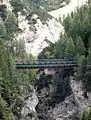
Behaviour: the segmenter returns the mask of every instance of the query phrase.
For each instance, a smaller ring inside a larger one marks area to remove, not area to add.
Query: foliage
[[[13,120],[13,116],[11,111],[10,108],[9,109],[7,103],[3,100],[4,99],[0,97],[0,119],[3,120]]]
[[[55,50],[54,54],[55,52],[55,57],[58,58],[64,58],[65,56],[65,49],[67,46],[67,42],[68,38],[67,35],[63,35],[65,36],[62,36],[58,42],[56,44],[54,52]]]
[[[91,109],[90,111],[88,120],[91,120]]]
[[[76,68],[78,78],[83,82],[86,89],[86,93],[87,91],[91,91],[91,13],[91,1],[89,0],[89,4],[87,4],[83,6],[79,9],[78,9],[73,13],[72,11],[71,15],[68,15],[68,17],[64,19],[63,23],[65,30],[65,34],[60,36],[60,39],[55,43],[53,47],[51,45],[47,47],[40,53],[39,58],[41,58],[50,59],[51,57],[50,56],[52,55],[52,58],[70,58],[76,58],[78,66],[80,67]],[[65,72],[60,73],[62,75],[58,75],[56,74],[55,83],[54,81],[55,90],[51,96],[51,99],[48,101],[51,106],[55,106],[55,104],[60,102],[64,100],[66,96],[70,94],[71,91],[68,76],[66,78],[65,74],[68,75],[70,74],[68,73],[66,73],[66,69]],[[45,78],[42,75],[40,83],[38,83],[39,88],[41,88],[42,90],[44,84],[46,83],[48,87],[48,83],[45,82]],[[88,118],[88,112],[85,111],[83,114],[83,116],[82,120],[90,120],[91,114],[91,113],[90,113]],[[73,70],[67,70],[67,71],[71,71]]]
[[[89,108],[85,108],[83,114],[82,119],[80,120],[91,120],[91,110]]]
[[[67,35],[72,37],[76,44],[76,38],[79,37],[81,38],[83,42],[86,49],[85,54],[87,57],[88,53],[88,46],[89,48],[88,43],[90,37],[91,31],[91,25],[90,23],[91,19],[90,15],[91,17],[90,11],[91,13],[91,5],[89,4],[87,5],[85,5],[79,9],[78,8],[76,12],[74,12],[72,16],[68,16],[63,22],[64,27],[67,34]],[[91,2],[90,0],[88,1]]]
[[[7,30],[8,34],[12,33],[13,31],[14,33],[17,27],[17,19],[14,13],[10,14],[12,13],[8,13],[5,23]]]
[[[75,46],[72,38],[70,38],[67,42],[67,46],[65,50],[65,56],[67,56],[67,58],[71,58],[74,57],[75,53]]]
[[[91,13],[90,15],[91,11],[91,0],[88,0],[88,4],[85,5],[78,9],[73,13],[64,19],[63,23],[67,36],[72,38],[74,42],[75,46],[75,50],[76,56],[78,60],[79,69],[78,70],[78,74],[81,78],[84,83],[85,86],[87,90],[91,90],[91,67],[90,69],[91,61],[90,63],[91,59],[91,39],[90,41],[91,37]]]
[[[59,71],[58,75],[57,73],[54,79],[54,84],[55,90],[51,96],[51,99],[49,103],[50,103],[50,105],[54,107],[55,105],[63,101],[64,101],[65,97],[66,97],[71,94],[72,91],[71,90],[70,82],[69,81],[69,77],[70,71],[71,71],[73,70],[69,70],[65,72],[64,69],[60,71]]]
[[[4,22],[5,20],[5,19],[7,15],[7,9],[6,11],[7,6],[5,4],[1,4],[0,7],[0,16],[3,20]]]
[[[13,10],[16,14],[18,14],[16,13],[21,11],[22,12],[24,8],[24,0],[17,0],[19,1],[15,0],[11,0],[10,2],[13,8]]]
[[[14,34],[17,30],[18,26],[17,15],[18,17],[18,12],[21,12],[31,16],[31,14],[38,14],[39,18],[41,18],[43,21],[51,16],[44,12],[59,8],[61,4],[62,0],[52,0],[48,1],[48,0],[41,1],[31,0],[33,1],[27,0],[11,0],[11,4],[13,7],[13,12],[9,13],[5,11],[4,21],[0,22],[0,92],[1,96],[0,101],[0,116],[2,120],[11,120],[11,116],[10,118],[11,113],[9,107],[15,98],[20,95],[21,96],[25,93],[24,89],[25,90],[27,91],[29,85],[36,75],[36,71],[32,70],[31,71],[27,70],[16,70],[13,65],[15,59],[32,59],[33,56],[28,56],[25,50],[25,41],[23,40],[18,40],[20,41],[13,40]],[[55,58],[75,58],[76,56],[78,63],[79,67],[78,72],[79,75],[83,80],[87,89],[87,90],[91,90],[91,66],[89,66],[91,63],[91,41],[90,43],[91,35],[91,1],[89,0],[89,4],[84,6],[77,10],[66,18],[63,22],[63,23],[65,30],[65,34],[60,36],[60,39],[54,44],[50,43],[50,45],[46,48],[43,51],[39,56],[39,58],[48,58],[46,59]],[[55,88],[55,92],[51,96],[52,100],[51,103],[52,105],[64,100],[66,96],[70,94],[71,90],[69,82],[69,75],[72,70],[67,70],[66,72],[62,71],[61,72],[61,73],[56,75],[54,82]],[[37,88],[42,90],[43,86],[48,87],[49,85],[50,76],[46,77],[44,74],[44,76],[40,76],[40,81],[37,82],[39,88]],[[44,10],[38,6],[40,5],[46,9]],[[89,115],[89,120],[90,120],[91,115]],[[68,2],[68,0],[64,1]],[[82,119],[85,120],[85,118]],[[44,16],[45,13],[45,18]]]
[[[5,38],[7,34],[6,26],[5,25],[3,21],[1,22],[0,23],[0,38]]]
[[[49,41],[46,42],[50,45],[48,47],[44,48],[42,52],[38,55],[38,59],[53,59],[54,57],[54,49],[56,44],[52,43]]]
[[[75,55],[75,46],[72,38],[67,36],[66,33],[64,36],[63,34],[60,38],[60,39],[56,44],[54,51],[54,56],[57,58],[66,58],[64,57],[69,58],[73,58]]]
[[[2,83],[1,88],[2,86],[2,90],[1,94],[5,100],[7,100],[8,103],[10,103],[12,91],[11,90],[12,86],[11,82],[12,83],[10,74],[9,73],[9,65],[8,67],[9,63],[9,58],[8,54],[7,56],[8,52],[6,54],[6,51],[4,47],[3,42],[4,41],[0,40],[0,68],[2,80],[1,78],[2,81],[0,81]]]
[[[0,103],[0,119],[5,120],[13,120],[11,111],[9,107],[11,106],[11,105],[15,100],[17,96],[21,96],[25,94],[26,94],[26,90],[28,93],[28,87],[31,83],[31,82],[34,78],[36,74],[36,71],[32,70],[31,71],[27,70],[22,70],[24,71],[18,70],[16,70],[14,64],[14,60],[17,59],[33,59],[33,57],[31,54],[30,56],[26,53],[25,48],[25,44],[24,40],[16,41],[15,37],[14,35],[16,31],[17,33],[18,27],[17,14],[13,12],[12,13],[8,12],[7,13],[4,19],[5,20],[0,21],[0,96],[1,94]],[[20,6],[16,6],[22,4],[17,1],[11,1],[14,2],[18,2],[15,7],[19,7],[20,9]],[[21,10],[19,9],[17,8],[16,11]],[[21,9],[24,7],[22,5]]]
[[[77,54],[77,57],[78,65],[79,66],[77,70],[78,75],[77,73],[78,77],[80,77],[83,81],[85,71],[86,69],[86,65],[85,67],[86,63],[86,60],[85,55],[81,55]]]
[[[81,36],[77,37],[75,41],[76,41],[75,46],[75,48],[76,54],[83,55],[85,55],[86,48],[85,47],[81,37],[79,37]]]

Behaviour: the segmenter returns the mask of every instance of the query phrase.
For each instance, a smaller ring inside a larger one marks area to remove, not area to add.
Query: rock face
[[[64,32],[64,29],[62,25],[56,20],[54,18],[50,19],[49,19],[43,23],[42,22],[38,17],[36,14],[31,17],[30,19],[26,20],[26,16],[21,15],[21,13],[19,13],[18,22],[19,20],[19,28],[23,31],[17,35],[17,39],[19,40],[19,39],[23,40],[22,39],[25,41],[26,45],[26,50],[28,53],[32,53],[35,56],[37,56],[43,49],[44,48],[49,45],[48,44],[46,41],[47,40],[48,40],[54,43],[54,42],[58,40],[61,32]],[[34,23],[31,23],[32,22]]]
[[[48,12],[50,15],[59,20],[60,16],[62,18],[64,15],[65,17],[73,11],[78,7],[80,7],[85,4],[88,0],[70,0],[70,3],[67,5],[63,7],[56,10],[54,10],[50,12]]]
[[[85,89],[81,81],[77,81],[73,80],[73,77],[70,78],[71,82],[71,87],[73,92],[70,96],[66,97],[64,101],[61,103],[57,104],[53,110],[49,112],[53,113],[50,115],[55,117],[53,118],[56,120],[72,120],[70,119],[74,118],[78,120],[81,119],[81,116],[84,110],[84,108],[89,107],[91,108],[91,95],[90,91],[89,93],[86,94],[88,94],[88,98],[87,99],[84,95]]]
[[[5,4],[7,6],[7,10],[10,11],[12,11],[12,8],[9,2],[11,0],[0,0],[0,5]]]
[[[35,109],[38,103],[38,99],[35,91],[33,86],[30,86],[30,89],[31,91],[25,95],[22,95],[22,97],[17,98],[15,103],[13,107],[16,119],[19,120],[31,120],[29,119],[34,120],[39,120],[37,118],[37,114]]]
[[[39,102],[44,104],[40,104],[38,110],[42,111],[41,112],[41,116],[40,113],[38,116],[40,120],[70,120],[73,118],[74,118],[79,120],[82,112],[83,112],[84,107],[91,107],[91,93],[87,93],[87,97],[85,96],[84,95],[85,91],[81,82],[73,80],[73,78],[70,78],[70,84],[72,92],[71,95],[67,96],[66,97],[64,101],[57,104],[53,107],[48,106],[48,101],[50,101],[50,95],[53,95],[53,91],[55,91],[56,87],[54,87],[55,85],[55,81],[52,81],[52,77],[50,72],[50,74],[47,73],[49,72],[45,71],[45,74],[49,75],[49,78],[51,78],[47,81],[45,77],[45,82],[43,77],[42,80],[39,84],[40,84],[39,87],[41,87],[40,93],[38,93],[39,100],[38,102],[38,99],[35,91],[33,87],[32,88],[32,92],[26,93],[26,96],[22,96],[17,99],[16,100],[14,106],[14,112],[16,119],[17,120],[38,120],[37,115],[37,113],[35,109],[38,103]],[[52,42],[54,42],[58,40],[61,32],[64,32],[64,28],[63,27],[57,20],[52,17],[53,18],[49,19],[44,23],[37,17],[39,16],[35,14],[31,16],[31,18],[27,20],[26,17],[28,16],[25,16],[20,13],[18,13],[18,22],[19,27],[21,30],[21,32],[16,35],[16,39],[19,40],[24,40],[26,44],[26,51],[29,53],[31,53],[36,56],[42,51],[42,49],[48,45],[46,41],[48,40]],[[55,11],[50,12],[49,14],[50,14],[56,18],[59,19],[59,17],[63,15],[63,14],[67,15],[69,12],[73,11],[73,7],[77,7],[77,4],[81,6],[82,4],[76,2],[76,4],[74,4],[74,0],[72,0],[68,5],[62,8]],[[6,4],[8,10],[12,11],[12,7],[10,5],[8,0],[2,0],[1,2],[0,0],[0,4]],[[45,86],[45,87],[42,86],[42,82]],[[31,26],[31,21],[32,23],[33,26]],[[54,72],[52,72],[52,76]],[[61,85],[64,84],[63,82]],[[79,0],[82,1],[83,1],[83,0]],[[84,0],[85,1],[86,3],[86,0]]]
[[[41,75],[37,79],[35,82],[35,87],[38,94],[39,102],[37,106],[37,109],[39,120],[44,120],[48,119],[51,120],[55,120],[55,118],[60,118],[58,117],[59,113],[63,115],[61,118],[64,118],[62,117],[68,115],[65,113],[66,109],[65,108],[67,107],[65,107],[67,103],[71,105],[72,103],[71,101],[70,103],[71,97],[66,100],[64,105],[62,105],[64,104],[59,102],[63,101],[64,101],[65,97],[71,94],[71,89],[69,85],[69,76],[62,72],[64,71],[62,70],[58,71],[51,71],[48,75],[48,71],[45,71],[45,73]],[[74,107],[70,108],[69,112],[73,109],[73,108]],[[58,107],[56,107],[57,103],[58,105]],[[61,77],[64,76],[65,76],[65,78]],[[73,102],[73,99],[72,100]],[[59,104],[58,103],[59,103],[61,104]]]
[[[86,94],[86,91],[81,81],[76,81],[72,79],[74,78],[71,78],[71,87],[73,92],[75,96],[75,98],[78,104],[80,109],[82,110],[86,107],[91,107],[91,92],[87,92]]]
[[[35,94],[34,92],[32,96],[27,98],[24,102],[25,105],[23,107],[21,111],[21,115],[22,119],[27,119],[31,117],[33,118],[31,119],[37,119],[37,114],[35,109],[37,104],[38,104],[38,99],[36,95]],[[30,117],[30,115],[31,115],[31,116]]]
[[[27,19],[27,13],[25,16],[20,13],[18,15],[18,21],[19,25],[18,23],[20,30],[21,28],[21,32],[18,32],[17,36],[16,34],[16,39],[19,40],[20,40],[20,39],[25,41],[26,51],[29,53],[34,54],[32,55],[37,56],[43,49],[44,48],[49,44],[45,41],[48,40],[54,43],[56,41],[59,39],[60,33],[64,33],[64,27],[56,20],[58,19],[64,15],[68,15],[67,14],[72,12],[75,8],[79,6],[79,7],[83,5],[87,0],[71,0],[69,4],[57,10],[49,12],[48,13],[51,18],[47,18],[47,20],[44,20],[44,24],[41,20],[38,15],[34,14],[27,20],[26,17]],[[12,8],[9,2],[9,0],[2,0],[0,3],[1,4],[6,4],[7,8],[7,10],[11,11],[12,13]],[[47,13],[46,13],[42,16],[44,17]]]
[[[37,115],[39,116],[39,120],[47,120],[45,119],[52,120],[73,120],[71,119],[81,120],[82,114],[85,108],[91,108],[91,92],[87,93],[87,96],[85,95],[84,94],[86,90],[85,89],[81,81],[78,81],[73,78],[75,77],[70,77],[70,82],[71,90],[72,90],[71,94],[65,97],[65,100],[62,100],[64,101],[57,104],[57,102],[54,107],[51,107],[49,103],[51,103],[48,101],[52,101],[52,99],[51,94],[55,94],[55,87],[53,87],[53,82],[45,83],[45,80],[43,77],[42,79],[44,80],[40,82],[40,85],[42,87],[38,88],[40,89],[40,92],[38,94],[39,102],[37,110],[37,111],[42,114]],[[51,80],[55,77],[51,78],[50,77],[50,81],[53,81]],[[48,85],[43,87],[43,85],[44,84]],[[44,82],[43,84],[42,85],[41,82]],[[53,74],[50,75],[54,76]],[[56,74],[55,72],[54,74]],[[47,82],[47,78],[46,80]],[[61,85],[60,87],[62,87]],[[61,94],[60,92],[59,94]],[[55,100],[54,102],[56,102]],[[46,75],[46,72],[45,73]],[[56,84],[55,85],[56,87]]]
[[[51,115],[52,115],[55,120],[71,120],[75,115],[77,119],[78,117],[79,119],[79,114],[78,113],[79,109],[77,108],[79,108],[77,103],[76,103],[74,94],[71,95],[67,97],[66,98],[62,103],[57,104],[53,110]]]
[[[47,15],[47,17],[50,16],[50,18],[48,18],[44,17],[48,20],[44,20],[44,21],[43,23],[41,19],[40,19],[38,15],[34,14],[32,14],[31,18],[26,12],[26,15],[22,15],[22,13],[18,13],[18,24],[19,28],[21,31],[22,32],[18,32],[15,36],[16,36],[16,40],[24,40],[25,42],[26,49],[27,53],[30,53],[34,55],[35,56],[37,56],[43,49],[44,48],[49,44],[45,41],[48,40],[54,43],[54,42],[58,40],[61,32],[63,33],[64,31],[64,27],[55,19],[51,16],[49,15]],[[5,6],[6,4],[7,10],[7,11],[12,12],[12,7],[9,2],[11,0],[2,0],[1,2],[0,0],[0,5],[4,4]],[[46,16],[47,13],[44,13],[43,17]],[[29,18],[26,17],[29,16]]]

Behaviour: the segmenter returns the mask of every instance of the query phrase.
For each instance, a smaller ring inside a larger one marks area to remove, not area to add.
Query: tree
[[[66,57],[71,58],[75,56],[75,47],[73,39],[70,37],[67,42],[67,47],[65,49],[65,55]]]
[[[9,63],[8,65],[9,61],[9,58],[8,60],[9,55],[6,55],[8,54],[8,50],[6,54],[6,52],[4,45],[2,40],[0,38],[0,69],[3,80],[2,83],[2,90],[1,94],[4,99],[10,104],[11,101],[10,101],[12,97],[12,90],[11,92],[12,84],[12,80],[10,75],[9,66],[8,67]]]
[[[24,0],[17,0],[19,1],[15,0],[11,0],[10,2],[13,7],[13,10],[17,16],[17,12],[22,12],[24,8],[25,4],[24,6]]]
[[[14,13],[10,14],[12,13],[8,13],[5,23],[7,30],[7,31],[9,35],[15,32],[17,28],[17,23],[18,25],[17,19]]]
[[[86,49],[83,42],[81,37],[77,37],[76,41],[75,50],[76,54],[83,55],[85,54]]]
[[[69,57],[67,58],[71,57],[71,58],[75,56],[75,47],[73,39],[70,37],[69,38],[66,34],[61,36],[59,41],[57,42],[55,47],[54,50],[54,56],[57,58],[64,58],[67,57],[65,58]]]
[[[67,43],[68,39],[69,39],[67,35],[62,35],[64,36],[61,36],[59,40],[56,44],[55,48],[54,49],[54,56],[57,58],[64,58],[65,56],[65,48],[67,47]]]
[[[76,13],[75,11],[72,17],[70,17],[68,16],[64,21],[63,23],[64,25],[65,30],[67,35],[72,37],[76,44],[76,41],[75,41],[78,35],[79,36],[80,36],[84,44],[86,52],[85,50],[85,56],[89,55],[88,54],[88,49],[89,45],[88,47],[88,42],[91,32],[91,23],[90,25],[91,19],[91,13],[90,15],[91,10],[91,6],[89,5],[85,5],[81,7],[81,8],[76,10]],[[69,25],[67,28],[67,23]]]
[[[10,109],[7,104],[3,99],[3,97],[2,99],[0,95],[0,119],[3,120],[13,120],[13,115]]]
[[[3,21],[1,22],[0,20],[0,38],[5,38],[7,34],[6,26],[5,25]]]

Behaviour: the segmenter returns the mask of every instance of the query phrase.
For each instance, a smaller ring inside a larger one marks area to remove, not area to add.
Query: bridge
[[[73,67],[72,68],[77,66],[77,61],[74,59],[39,59],[37,60],[17,60],[14,62],[14,66],[18,69],[39,69],[54,68],[69,67]]]

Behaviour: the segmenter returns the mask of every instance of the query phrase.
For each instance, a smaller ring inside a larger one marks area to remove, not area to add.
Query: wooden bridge
[[[14,66],[18,69],[39,69],[54,68],[69,67],[73,67],[77,66],[77,61],[74,59],[40,59],[36,60],[17,60],[14,62]]]

